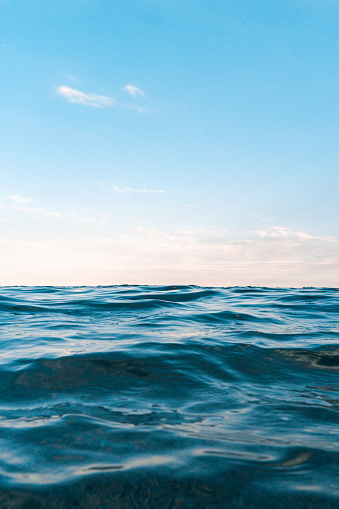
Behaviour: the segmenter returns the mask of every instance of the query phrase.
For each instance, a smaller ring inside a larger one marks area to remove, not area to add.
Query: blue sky
[[[339,286],[338,157],[338,3],[332,0],[238,1],[91,0],[45,1],[0,0],[0,74],[1,149],[0,160],[0,284],[167,284],[301,286]]]

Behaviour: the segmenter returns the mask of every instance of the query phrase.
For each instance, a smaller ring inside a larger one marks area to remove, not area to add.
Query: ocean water
[[[339,290],[326,288],[284,289],[252,288],[203,288],[192,286],[112,286],[106,287],[0,287],[0,507],[20,509],[59,508],[217,508],[289,508],[339,508]]]

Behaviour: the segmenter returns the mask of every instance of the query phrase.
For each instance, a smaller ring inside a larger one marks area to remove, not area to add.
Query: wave
[[[5,508],[66,507],[213,507],[218,508],[339,507],[339,491],[337,485],[339,450],[339,328],[338,324],[339,294],[337,289],[206,288],[191,286],[126,286],[103,287],[5,287],[0,289],[0,430],[0,506]]]

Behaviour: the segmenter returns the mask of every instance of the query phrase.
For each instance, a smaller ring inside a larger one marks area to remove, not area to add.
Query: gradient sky
[[[0,118],[0,285],[21,284],[195,284],[209,286],[253,285],[266,286],[339,286],[338,61],[338,35],[339,5],[337,0],[48,0],[0,0]]]

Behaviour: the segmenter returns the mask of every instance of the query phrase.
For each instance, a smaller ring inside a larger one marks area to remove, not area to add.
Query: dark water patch
[[[204,322],[208,324],[216,324],[214,323],[223,324],[228,324],[230,321],[235,323],[240,322],[256,322],[261,320],[276,323],[277,319],[269,315],[256,316],[255,314],[243,313],[229,310],[227,311],[222,311],[206,313],[195,314],[192,315],[191,320]]]
[[[327,347],[310,350],[295,349],[279,351],[281,355],[295,362],[302,363],[303,370],[311,368],[321,370],[328,369],[335,372],[339,369],[339,347]]]

